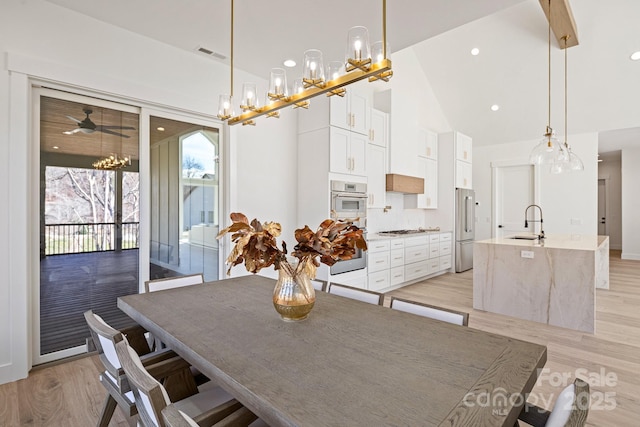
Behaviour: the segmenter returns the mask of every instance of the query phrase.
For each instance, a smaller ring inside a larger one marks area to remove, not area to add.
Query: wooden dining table
[[[118,307],[272,426],[513,426],[526,398],[546,361],[546,346],[435,320],[318,291],[315,306],[307,319],[299,322],[288,322],[281,319],[272,305],[273,279],[252,275],[163,291],[125,296],[118,299]]]

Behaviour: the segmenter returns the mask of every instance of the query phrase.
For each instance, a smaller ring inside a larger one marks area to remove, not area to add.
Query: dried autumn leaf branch
[[[281,227],[279,223],[272,222],[260,223],[256,218],[249,222],[247,217],[241,213],[231,213],[232,225],[220,231],[217,238],[222,238],[226,233],[231,233],[231,240],[235,245],[227,259],[229,266],[227,272],[229,276],[232,267],[244,262],[247,271],[257,273],[263,268],[273,265],[276,270],[281,268],[286,269],[289,274],[293,276],[304,270],[311,279],[315,277],[317,267],[322,263],[330,266],[341,260],[347,260],[353,258],[357,249],[366,250],[367,246],[363,236],[363,231],[351,222],[336,221],[331,219],[324,220],[315,232],[307,226],[303,228],[295,230],[295,238],[297,242],[291,255],[299,260],[295,268],[287,260],[287,249],[286,242],[282,241],[282,249],[278,248],[276,239],[281,233]]]

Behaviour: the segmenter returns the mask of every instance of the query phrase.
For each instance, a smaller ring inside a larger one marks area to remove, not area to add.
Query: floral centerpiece
[[[315,291],[309,280],[315,278],[317,269],[321,263],[330,266],[341,260],[351,259],[355,254],[357,249],[366,250],[367,246],[363,236],[363,231],[349,221],[324,220],[315,232],[307,226],[295,230],[294,236],[297,242],[289,256],[285,241],[278,248],[277,239],[281,233],[281,224],[274,222],[262,223],[256,219],[250,221],[243,213],[232,213],[230,217],[233,223],[219,232],[218,239],[231,232],[231,241],[235,244],[226,261],[229,266],[227,272],[228,276],[233,266],[244,263],[247,271],[257,274],[261,269],[272,266],[280,272],[274,293],[274,306],[285,320],[300,320],[305,319],[315,302]]]

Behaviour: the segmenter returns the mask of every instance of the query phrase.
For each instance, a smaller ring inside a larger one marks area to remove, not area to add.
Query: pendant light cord
[[[551,106],[551,0],[549,0],[548,22],[548,119],[547,132],[550,132]]]
[[[234,61],[234,0],[231,0],[231,24],[230,29],[231,33],[230,42],[230,96],[233,97],[233,93],[234,81],[233,77]]]
[[[567,42],[570,35],[566,35],[563,37],[564,43],[564,93],[565,103],[564,107],[565,131],[565,145],[569,146],[568,145],[567,129],[568,129],[567,124],[568,120],[567,119],[568,115],[567,111],[568,111],[567,81],[568,81],[567,76]]]

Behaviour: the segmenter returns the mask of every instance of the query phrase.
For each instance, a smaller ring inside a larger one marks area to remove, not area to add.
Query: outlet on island
[[[534,252],[532,251],[528,251],[522,250],[521,253],[521,257],[524,258],[528,258],[533,259],[534,257]]]

